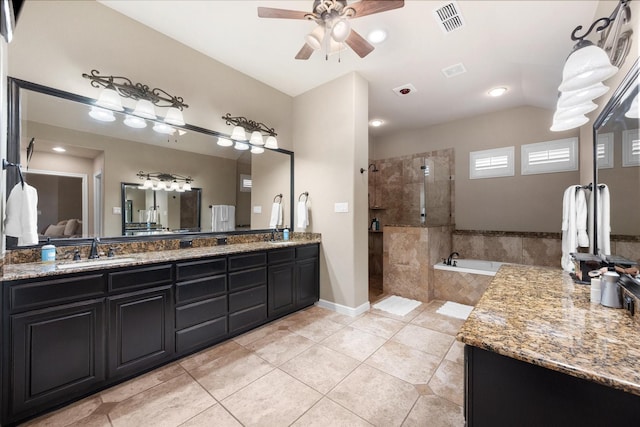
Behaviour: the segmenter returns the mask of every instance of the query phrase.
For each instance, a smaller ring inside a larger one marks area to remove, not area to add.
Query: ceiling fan
[[[326,60],[330,53],[340,51],[344,42],[362,58],[363,58],[375,49],[368,41],[351,28],[350,20],[355,18],[404,7],[404,0],[362,0],[348,5],[346,0],[314,0],[312,12],[308,12],[264,7],[258,7],[258,16],[263,18],[302,19],[314,21],[318,24],[316,28],[304,38],[306,42],[294,58],[304,60],[308,59],[315,50],[324,50]]]

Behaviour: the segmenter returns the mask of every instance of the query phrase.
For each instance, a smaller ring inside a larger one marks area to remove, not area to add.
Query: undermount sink
[[[57,264],[56,268],[61,270],[83,268],[87,268],[97,266],[103,266],[130,262],[136,260],[136,258],[103,258],[101,259],[90,260],[84,261],[79,261],[61,264]]]

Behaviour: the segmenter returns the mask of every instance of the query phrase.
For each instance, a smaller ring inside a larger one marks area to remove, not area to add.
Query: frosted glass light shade
[[[165,190],[166,188],[165,182],[163,181],[161,181],[157,183],[157,185],[152,189],[157,190]]]
[[[101,107],[117,111],[123,111],[124,109],[121,102],[121,99],[117,92],[113,89],[106,88],[102,90],[102,91],[98,99],[95,104]]]
[[[192,189],[190,182],[185,182],[185,183],[182,187],[183,191],[191,191]]]
[[[218,137],[217,145],[225,147],[229,147],[233,145],[233,141],[230,140],[226,138]]]
[[[92,106],[89,113],[90,117],[97,120],[105,122],[111,122],[115,121],[115,117],[112,111],[108,110],[98,107]]]
[[[278,149],[278,145],[277,140],[274,136],[269,136],[266,140],[264,147],[266,148],[273,149]]]
[[[250,148],[249,144],[241,142],[236,142],[234,148],[240,151],[250,150],[248,149]]]
[[[557,108],[565,108],[574,106],[582,103],[586,101],[590,101],[603,95],[609,91],[610,88],[599,82],[586,88],[572,91],[563,92],[558,100]]]
[[[334,23],[332,30],[332,37],[336,42],[341,43],[345,41],[348,37],[351,31],[351,26],[348,20],[343,18]]]
[[[153,104],[149,100],[141,99],[137,101],[135,109],[133,113],[134,115],[145,118],[150,119],[157,120]]]
[[[562,120],[567,119],[572,117],[586,114],[596,109],[597,105],[589,100],[585,102],[571,107],[564,108],[560,108],[555,112],[554,116],[554,120]]]
[[[171,135],[175,132],[175,128],[174,128],[163,123],[157,123],[153,126],[153,130],[159,133],[164,134]]]
[[[134,128],[145,128],[147,125],[145,120],[139,117],[134,116],[130,115],[126,115],[126,119],[122,122],[127,126]]]
[[[264,145],[264,141],[261,133],[257,131],[253,131],[255,132],[252,132],[251,137],[249,142],[254,145],[262,146]]]
[[[261,154],[265,151],[263,147],[255,146],[254,145],[251,149],[251,153],[256,154]]]
[[[146,189],[152,188],[153,187],[153,183],[150,179],[146,179],[144,182],[143,187]]]
[[[167,111],[164,121],[171,125],[180,126],[184,126],[185,122],[183,116],[182,111],[175,107],[170,107]]]
[[[318,25],[314,30],[305,37],[305,42],[315,50],[321,49],[322,45],[322,41],[324,37],[325,31],[324,26]]]
[[[245,130],[240,126],[235,126],[233,129],[231,136],[231,139],[238,141],[247,141],[247,138]]]
[[[552,131],[563,131],[573,129],[579,127],[588,122],[589,119],[583,115],[578,115],[580,116],[575,116],[568,119],[560,120],[554,120],[554,121],[550,129]]]
[[[608,79],[617,73],[618,68],[611,64],[608,56],[604,50],[594,45],[588,45],[573,52],[566,61],[563,71],[563,80],[558,89],[563,92],[568,91],[573,91],[589,87],[594,84]]]
[[[176,191],[180,189],[179,185],[177,181],[173,181],[170,186],[169,190]]]

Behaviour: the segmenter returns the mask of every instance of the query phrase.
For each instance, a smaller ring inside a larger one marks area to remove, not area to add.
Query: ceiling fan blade
[[[348,37],[344,42],[352,49],[362,58],[366,56],[374,50],[374,47],[370,43],[354,30],[351,31]]]
[[[356,12],[355,16],[352,18],[356,18],[399,8],[402,8],[404,5],[404,0],[361,0],[360,2],[349,4],[349,7],[353,8]]]
[[[258,7],[258,16],[262,18],[270,18],[293,19],[306,19],[305,16],[308,15],[308,12],[292,10],[280,9],[265,7]]]
[[[295,57],[295,59],[304,60],[308,60],[311,55],[314,51],[314,50],[309,44],[305,43],[303,47],[300,50]]]

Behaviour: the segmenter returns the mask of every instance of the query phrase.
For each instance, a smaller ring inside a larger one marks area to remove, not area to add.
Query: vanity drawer
[[[296,249],[296,258],[299,259],[310,258],[317,257],[319,254],[319,245],[317,244],[313,244],[311,245],[304,246],[298,247]]]
[[[109,273],[109,291],[131,290],[139,288],[157,286],[171,283],[173,277],[171,264],[139,268],[134,268],[116,272]]]
[[[295,248],[290,248],[272,250],[268,251],[268,263],[271,264],[283,262],[292,261],[295,259]]]
[[[227,300],[226,295],[223,296],[202,301],[201,301],[176,308],[176,329],[183,329],[227,314]]]
[[[265,303],[257,306],[246,309],[229,315],[229,333],[233,333],[241,330],[245,330],[263,323],[267,318],[267,307]]]
[[[9,311],[15,311],[29,309],[34,309],[39,307],[55,305],[77,300],[95,298],[103,295],[106,290],[105,283],[105,276],[102,274],[92,274],[73,277],[66,277],[52,280],[13,282],[17,284],[10,283],[4,286],[9,286]]]
[[[233,271],[255,267],[262,266],[266,264],[266,252],[257,252],[259,253],[254,253],[239,255],[229,256],[228,261],[229,271]]]
[[[176,290],[176,303],[178,304],[197,300],[208,297],[212,297],[226,292],[227,284],[227,280],[226,275],[221,275],[217,276],[209,277],[193,280],[177,283]]]
[[[220,275],[226,273],[227,263],[225,257],[212,259],[195,261],[191,262],[176,263],[176,280],[180,281],[198,278],[208,276]]]
[[[229,291],[231,292],[260,285],[266,283],[266,267],[249,270],[229,274]]]
[[[229,294],[229,312],[232,313],[254,306],[261,304],[266,304],[267,296],[267,292],[266,285],[264,285]]]
[[[175,336],[176,348],[176,352],[180,353],[188,351],[192,349],[201,348],[221,340],[227,333],[227,316],[223,317],[199,324],[189,328],[178,331]]]

